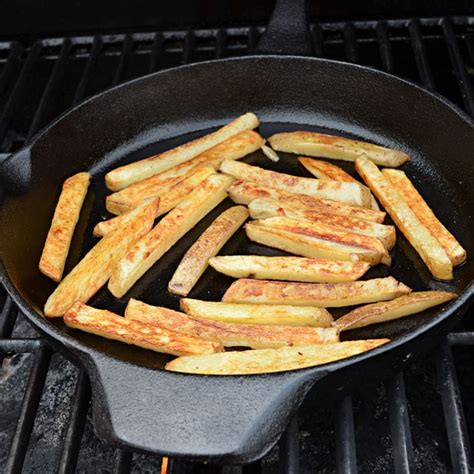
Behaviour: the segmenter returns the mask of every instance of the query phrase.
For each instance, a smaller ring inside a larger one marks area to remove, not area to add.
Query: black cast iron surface
[[[354,51],[354,49],[353,47],[351,48],[347,47],[349,48],[345,48],[349,51],[352,51],[351,55]],[[446,27],[446,23],[445,21],[442,25],[443,29]],[[355,45],[351,45],[350,41],[346,42],[349,46],[353,46]],[[346,413],[347,416],[347,409],[343,410],[343,413]],[[387,57],[383,55],[380,57],[387,59]],[[124,62],[121,60],[119,64],[119,68],[120,68],[120,64]],[[404,27],[400,26],[400,28],[403,28],[409,25],[405,25]],[[379,33],[379,29],[377,29],[377,36]],[[410,24],[410,27],[412,27],[412,24]],[[388,63],[390,62],[388,61],[384,61]],[[413,24],[416,26],[416,25],[414,22]],[[381,44],[383,45],[384,43],[382,42]],[[392,30],[393,32],[393,28],[392,26]],[[415,45],[418,43],[414,43]],[[120,56],[121,58],[124,56]],[[389,45],[391,43],[390,41]],[[383,51],[382,48],[381,51]],[[449,22],[448,25],[449,27]],[[416,32],[415,29],[414,31]],[[389,57],[390,59],[390,54]],[[465,87],[467,86],[462,86]],[[44,114],[44,109],[43,112]],[[13,347],[12,345],[11,347]],[[356,49],[357,51],[357,48]]]

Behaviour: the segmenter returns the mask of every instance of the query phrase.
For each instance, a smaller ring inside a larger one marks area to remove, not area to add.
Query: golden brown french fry
[[[358,280],[370,267],[370,263],[359,261],[355,262],[299,257],[273,257],[246,255],[234,255],[230,256],[220,256],[209,259],[209,264],[217,271],[235,278],[248,278],[310,282],[319,282],[337,283]]]
[[[342,230],[345,230],[357,234],[375,237],[381,240],[388,249],[392,249],[395,244],[396,238],[395,226],[386,225],[354,218],[347,216],[342,216],[335,214],[308,210],[281,203],[278,201],[270,199],[255,199],[248,206],[252,219],[262,219],[279,216],[299,220],[313,222],[319,222],[337,227]]]
[[[407,176],[404,171],[387,169],[382,171],[383,174],[401,194],[403,198],[420,221],[431,233],[435,237],[445,250],[453,265],[458,265],[465,261],[466,257],[466,252],[456,239],[444,226],[437,218],[433,212]]]
[[[179,146],[166,152],[115,169],[106,174],[105,180],[107,187],[113,191],[117,191],[146,178],[169,169],[193,158],[242,131],[256,128],[259,124],[258,118],[252,113],[246,113],[216,131],[194,140]]]
[[[268,170],[241,162],[229,160],[224,160],[219,167],[220,171],[236,178],[258,183],[259,185],[270,186],[289,192],[323,198],[345,203],[355,206],[369,208],[371,196],[367,187],[356,182],[352,183],[323,180],[319,180],[311,178],[304,178]]]
[[[184,298],[180,301],[180,308],[187,314],[194,317],[223,322],[243,324],[283,326],[331,327],[333,320],[332,316],[327,310],[323,308],[283,305],[241,304],[203,301],[194,299]]]
[[[304,306],[331,307],[349,306],[380,301],[389,300],[412,292],[409,287],[391,277],[362,281],[331,284],[309,283],[296,283],[242,279],[236,281],[228,288],[221,301],[232,303],[279,304],[284,304]]]
[[[50,229],[49,229],[39,264],[39,270],[45,275],[57,282],[61,281],[72,238],[88,188],[90,180],[90,174],[86,172],[82,172],[68,178],[63,184],[62,191],[55,209]]]
[[[307,346],[285,347],[274,349],[251,350],[199,356],[179,357],[168,363],[165,368],[170,371],[186,373],[213,375],[245,375],[269,373],[300,369],[325,364],[357,355],[373,349],[389,342],[389,339],[375,339],[371,340],[349,341],[330,344]]]
[[[295,194],[267,186],[261,186],[257,183],[247,182],[240,180],[234,182],[228,190],[229,195],[235,203],[248,205],[251,201],[261,198],[268,198],[276,200],[281,203],[308,210],[330,213],[366,220],[379,223],[383,222],[386,214],[383,212],[349,205],[326,199],[322,199],[302,194]]]
[[[45,315],[49,317],[56,317],[63,316],[70,307],[77,301],[85,303],[107,282],[116,264],[140,238],[149,232],[153,225],[158,201],[153,201],[136,208],[129,221],[99,241],[62,281],[48,299],[44,308]]]
[[[223,159],[239,159],[258,149],[263,144],[263,138],[257,133],[251,130],[247,130],[237,134],[194,158],[188,161],[174,167],[164,172],[154,175],[144,180],[137,182],[122,190],[107,196],[106,201],[107,210],[115,214],[119,214],[135,207],[145,199],[158,196],[165,197],[170,189],[182,180],[190,177],[198,168],[207,167],[211,167],[216,171]]]
[[[213,174],[200,183],[188,197],[177,206],[156,225],[153,230],[136,242],[117,264],[111,276],[108,287],[112,294],[117,297],[122,297],[159,259],[166,252],[185,234],[210,211],[226,198],[226,190],[233,179],[223,175]]]
[[[369,159],[377,164],[389,167],[397,167],[410,160],[410,157],[402,151],[383,147],[366,142],[358,141],[341,137],[313,132],[301,131],[280,133],[274,135],[268,139],[273,149],[280,151],[310,156],[323,157],[348,161],[354,161],[362,154],[366,154]]]
[[[219,342],[226,347],[277,348],[285,345],[308,344],[321,344],[339,341],[338,331],[334,328],[297,327],[291,326],[269,326],[226,323],[210,320],[205,321],[167,308],[151,306],[131,298],[126,308],[125,317],[127,318],[158,325],[165,328]]]
[[[136,207],[146,200],[152,198],[161,197],[162,204],[161,208],[165,209],[163,213],[167,212],[184,198],[182,196],[187,196],[198,184],[208,176],[215,173],[213,166],[198,166],[191,170],[187,176],[183,179],[179,178],[179,181],[169,185],[152,185],[142,189],[136,189],[141,182],[135,184],[118,192],[107,196],[106,201],[106,209],[113,214],[119,215],[128,212]]]
[[[235,206],[225,211],[209,226],[192,246],[188,250],[181,261],[171,279],[168,286],[168,292],[183,296],[187,296],[208,266],[208,260],[216,255],[229,239],[245,221],[249,215],[247,209],[242,206]]]
[[[444,303],[458,296],[454,293],[442,291],[426,291],[424,292],[414,292],[387,302],[380,302],[360,307],[346,314],[334,322],[334,326],[341,330],[345,330],[358,328],[373,324],[384,322],[400,318],[421,312],[427,309]]]
[[[331,163],[325,161],[304,157],[299,157],[298,160],[309,172],[319,179],[323,179],[330,180],[348,182],[354,182],[358,183],[358,181],[339,167]],[[371,209],[376,210],[380,210],[377,202],[371,194]]]
[[[356,169],[372,190],[392,218],[395,223],[418,253],[428,267],[434,277],[443,280],[449,280],[453,278],[453,265],[441,244],[436,239],[424,225],[420,221],[398,191],[383,175],[374,163],[365,157],[361,157],[356,160]]]
[[[217,342],[204,339],[169,330],[158,326],[127,319],[109,311],[96,309],[77,301],[64,315],[64,321],[67,326],[110,339],[133,345],[158,352],[180,356],[194,354],[209,354],[223,351],[223,347]]]

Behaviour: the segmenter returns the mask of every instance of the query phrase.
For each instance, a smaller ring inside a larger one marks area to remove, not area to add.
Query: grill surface
[[[474,428],[474,388],[472,382],[474,333],[467,316],[462,327],[448,336],[442,347],[422,361],[415,361],[406,372],[372,390],[356,393],[336,405],[326,396],[317,410],[302,408],[276,448],[261,461],[245,467],[200,465],[170,460],[169,473],[207,473],[340,472],[468,472],[472,470],[469,435]],[[45,39],[32,44],[13,42],[0,42],[0,140],[2,153],[14,151],[36,132],[63,111],[87,97],[113,85],[161,69],[193,62],[252,53],[262,29],[255,27],[236,28]],[[87,376],[48,347],[5,294],[0,292],[0,401],[0,472],[91,472],[157,472],[161,466],[162,458],[116,450],[103,444],[94,436],[89,412],[90,390]],[[444,95],[470,114],[474,115],[474,17],[315,24],[311,29],[316,55],[372,66],[420,83],[427,88]]]

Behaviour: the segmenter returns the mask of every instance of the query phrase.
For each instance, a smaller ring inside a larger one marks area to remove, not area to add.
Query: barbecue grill
[[[225,466],[198,464],[187,460],[170,460],[166,472],[293,472],[388,472],[470,472],[472,468],[469,433],[473,428],[472,346],[474,338],[468,314],[464,323],[448,336],[442,347],[423,360],[414,361],[409,369],[378,387],[369,387],[335,404],[327,397],[317,409],[303,406],[276,448],[262,460],[247,466]],[[124,81],[164,68],[216,58],[246,55],[252,52],[263,29],[256,24],[229,28],[193,29],[107,35],[54,37],[33,40],[22,38],[0,43],[0,151],[7,153],[17,150],[30,137],[64,110],[95,93]],[[160,470],[162,458],[112,448],[105,445],[94,436],[89,415],[90,393],[88,378],[46,344],[29,325],[9,298],[3,292],[0,298],[0,359],[3,363],[0,378],[0,470],[4,472],[88,472],[145,472]],[[438,17],[394,20],[327,22],[310,25],[315,55],[372,66],[422,84],[427,89],[440,93],[474,116],[474,95],[472,81],[474,70],[474,17]]]

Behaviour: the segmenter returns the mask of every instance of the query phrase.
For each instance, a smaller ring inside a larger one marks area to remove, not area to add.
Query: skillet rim
[[[299,61],[317,63],[328,63],[337,66],[380,77],[385,81],[391,81],[414,89],[431,100],[439,101],[443,106],[447,107],[472,128],[474,128],[474,119],[442,95],[428,90],[415,83],[372,67],[315,57],[292,55],[261,55],[256,55],[205,61],[167,69],[133,79],[93,95],[75,106],[65,111],[29,139],[18,152],[12,154],[6,161],[8,161],[23,150],[30,149],[60,122],[77,110],[97,100],[101,99],[122,89],[153,77],[174,73],[178,71],[206,67],[212,64],[223,64],[232,62],[265,61]],[[70,352],[76,352],[80,354],[79,360],[84,365],[83,357],[86,353],[95,362],[101,358],[111,359],[121,363],[147,370],[194,378],[209,377],[217,378],[226,377],[242,377],[242,375],[206,375],[172,372],[157,368],[151,368],[114,357],[82,342],[71,335],[61,330],[36,311],[24,300],[7,273],[3,260],[0,255],[0,279],[7,292],[23,313],[38,329]],[[249,375],[244,377],[258,378],[276,376],[298,372],[314,375],[318,373],[329,373],[379,355],[405,344],[427,332],[455,313],[466,310],[474,296],[474,279],[458,296],[439,312],[427,323],[383,345],[364,353],[336,361],[316,366],[279,372]]]

